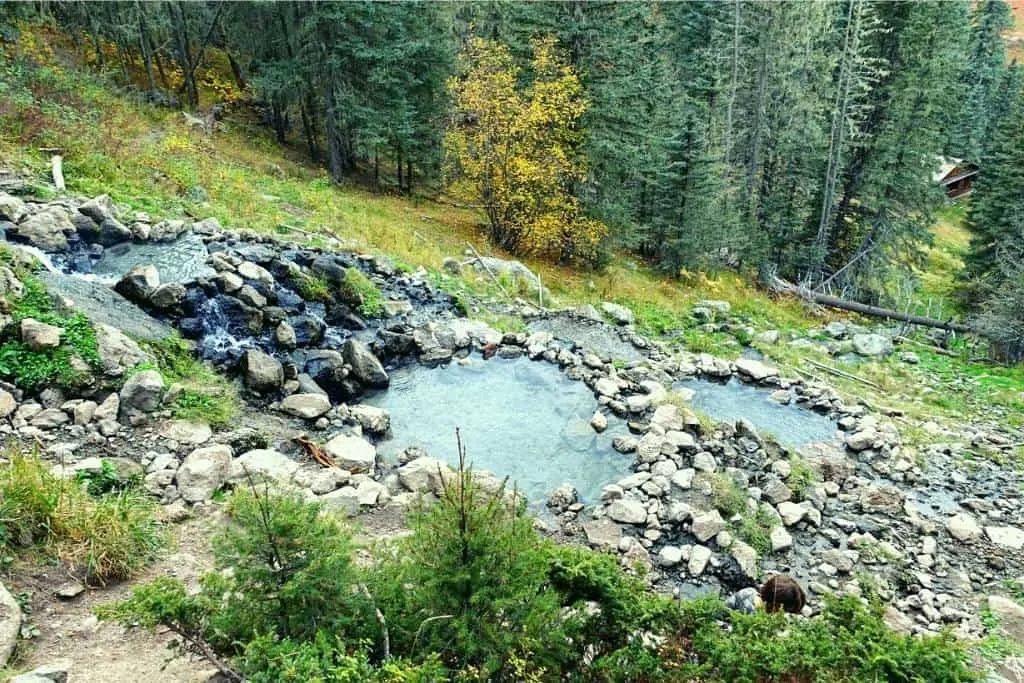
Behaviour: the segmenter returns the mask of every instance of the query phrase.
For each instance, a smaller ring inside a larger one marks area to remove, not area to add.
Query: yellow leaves
[[[456,109],[446,136],[446,148],[452,169],[449,190],[471,187],[475,200],[483,205],[487,213],[493,240],[508,250],[540,255],[563,262],[595,259],[598,245],[607,232],[603,224],[586,218],[570,188],[586,178],[586,164],[580,149],[585,135],[579,123],[588,106],[580,78],[559,58],[553,38],[543,38],[533,43],[532,82],[527,88],[518,87],[521,74],[508,49],[500,44],[477,39],[470,42],[463,57],[468,67],[465,77],[448,81]]]

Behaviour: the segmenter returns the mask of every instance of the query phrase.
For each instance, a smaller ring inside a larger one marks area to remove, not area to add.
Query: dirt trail
[[[208,539],[222,518],[216,513],[207,517],[185,521],[173,529],[176,542],[163,558],[132,582],[92,589],[67,602],[53,596],[54,589],[70,580],[60,567],[44,566],[18,567],[8,586],[13,593],[26,591],[32,593],[30,622],[38,627],[39,635],[27,643],[23,654],[13,667],[17,671],[26,671],[62,660],[70,663],[69,682],[132,683],[142,681],[149,683],[198,683],[206,681],[216,670],[199,658],[174,656],[166,646],[173,636],[165,632],[154,633],[138,628],[126,629],[116,623],[98,622],[92,612],[95,607],[115,601],[128,595],[135,584],[145,582],[162,575],[174,576],[190,584],[211,567]]]

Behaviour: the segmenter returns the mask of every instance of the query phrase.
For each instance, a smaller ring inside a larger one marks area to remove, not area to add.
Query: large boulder
[[[147,302],[151,294],[160,284],[159,273],[153,265],[137,265],[127,272],[114,287],[115,291],[130,301],[137,303]]]
[[[80,206],[79,205],[78,211],[93,220],[95,223],[100,224],[109,219],[116,219],[116,211],[112,200],[106,193],[89,200]]]
[[[337,435],[325,444],[324,450],[335,462],[340,468],[354,472],[373,472],[376,460],[376,448],[371,444],[360,437],[345,435]]]
[[[439,496],[443,494],[444,484],[454,476],[450,467],[441,461],[430,457],[420,457],[400,467],[397,473],[402,486],[412,492],[429,492]]]
[[[283,366],[278,360],[261,351],[254,349],[250,349],[242,356],[241,364],[245,385],[249,390],[262,394],[274,393],[280,389],[284,381]]]
[[[34,351],[41,351],[58,347],[64,332],[63,328],[44,323],[31,318],[24,318],[20,324],[20,334],[22,342],[30,349]]]
[[[647,518],[647,511],[643,503],[637,500],[633,499],[622,498],[614,501],[608,506],[607,513],[608,517],[617,522],[636,525],[645,523]]]
[[[194,450],[185,459],[177,470],[176,479],[179,493],[186,502],[198,502],[209,500],[217,490],[228,480],[232,468],[231,449],[228,445],[219,444]]]
[[[94,327],[96,332],[97,350],[103,371],[107,376],[117,377],[121,376],[129,369],[139,364],[150,360],[149,356],[132,340],[115,327],[102,323],[96,323]]]
[[[67,235],[75,233],[75,227],[70,218],[69,212],[61,206],[52,205],[30,216],[17,225],[16,233],[19,238],[47,252],[60,252],[67,251],[68,245]]]
[[[633,312],[624,306],[609,302],[603,302],[601,305],[602,311],[613,320],[616,324],[623,325],[629,325],[633,323],[635,319]]]
[[[385,409],[365,404],[356,404],[349,407],[352,418],[366,431],[373,434],[381,435],[386,434],[390,426],[390,415]]]
[[[345,342],[342,351],[344,359],[352,368],[352,374],[361,384],[376,388],[386,388],[389,383],[389,378],[381,363],[371,351],[362,343],[354,339],[350,339]]]
[[[853,338],[853,347],[856,354],[867,357],[882,356],[887,355],[893,351],[893,345],[891,339],[883,335],[871,333],[872,334],[856,334]]]
[[[23,218],[26,212],[25,203],[19,198],[0,191],[0,221],[5,221],[16,224]]]
[[[317,418],[329,411],[331,407],[331,402],[325,394],[319,393],[299,393],[288,396],[281,401],[281,410],[293,416],[308,419]]]
[[[11,655],[19,639],[22,621],[22,613],[18,603],[4,585],[0,584],[0,667],[5,666]]]
[[[149,298],[149,303],[158,310],[167,311],[179,309],[182,304],[185,300],[188,292],[185,286],[180,283],[166,283],[153,290]]]
[[[134,414],[152,412],[160,406],[165,387],[164,379],[157,370],[145,370],[134,375],[127,380],[119,393],[121,410],[129,415]]]

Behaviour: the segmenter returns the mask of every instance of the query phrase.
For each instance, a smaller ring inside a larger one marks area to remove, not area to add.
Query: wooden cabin
[[[942,157],[940,161],[940,168],[933,176],[934,182],[940,184],[948,197],[955,200],[970,193],[974,182],[979,172],[979,167],[973,164],[965,162],[961,159],[947,158]]]

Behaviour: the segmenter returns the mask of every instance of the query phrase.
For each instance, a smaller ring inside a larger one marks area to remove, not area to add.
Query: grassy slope
[[[322,170],[303,164],[300,156],[278,145],[253,123],[236,117],[212,136],[188,127],[181,113],[146,105],[112,87],[108,80],[78,68],[68,52],[55,54],[63,39],[40,28],[30,28],[0,59],[0,163],[24,170],[44,183],[48,172],[40,147],[62,147],[66,152],[65,172],[71,192],[93,195],[106,192],[116,200],[159,216],[214,215],[225,225],[274,232],[284,225],[337,235],[352,249],[383,252],[408,264],[427,267],[446,288],[484,298],[498,298],[498,291],[482,276],[457,280],[440,275],[439,267],[445,256],[459,256],[469,241],[484,253],[493,253],[479,229],[480,215],[444,204],[373,194],[354,187],[333,187]],[[563,305],[619,300],[633,308],[646,332],[672,332],[677,344],[734,358],[742,348],[733,336],[700,332],[688,314],[694,302],[704,298],[726,299],[754,328],[804,333],[840,316],[834,312],[808,309],[796,299],[770,297],[732,274],[686,276],[682,281],[667,280],[623,256],[601,273],[580,272],[527,261]],[[861,364],[855,372],[879,385],[877,392],[849,380],[828,379],[851,399],[862,395],[877,404],[902,407],[915,416],[939,415],[960,422],[967,411],[1012,424],[1019,419],[1024,372],[955,360],[916,348],[923,360],[916,369],[895,359]],[[955,214],[938,226],[938,245],[931,253],[929,272],[923,276],[922,296],[945,302],[963,243]],[[760,348],[769,358],[794,372],[809,353],[783,344]],[[183,197],[194,185],[206,188],[209,204],[193,206]],[[948,305],[937,302],[936,314]]]

